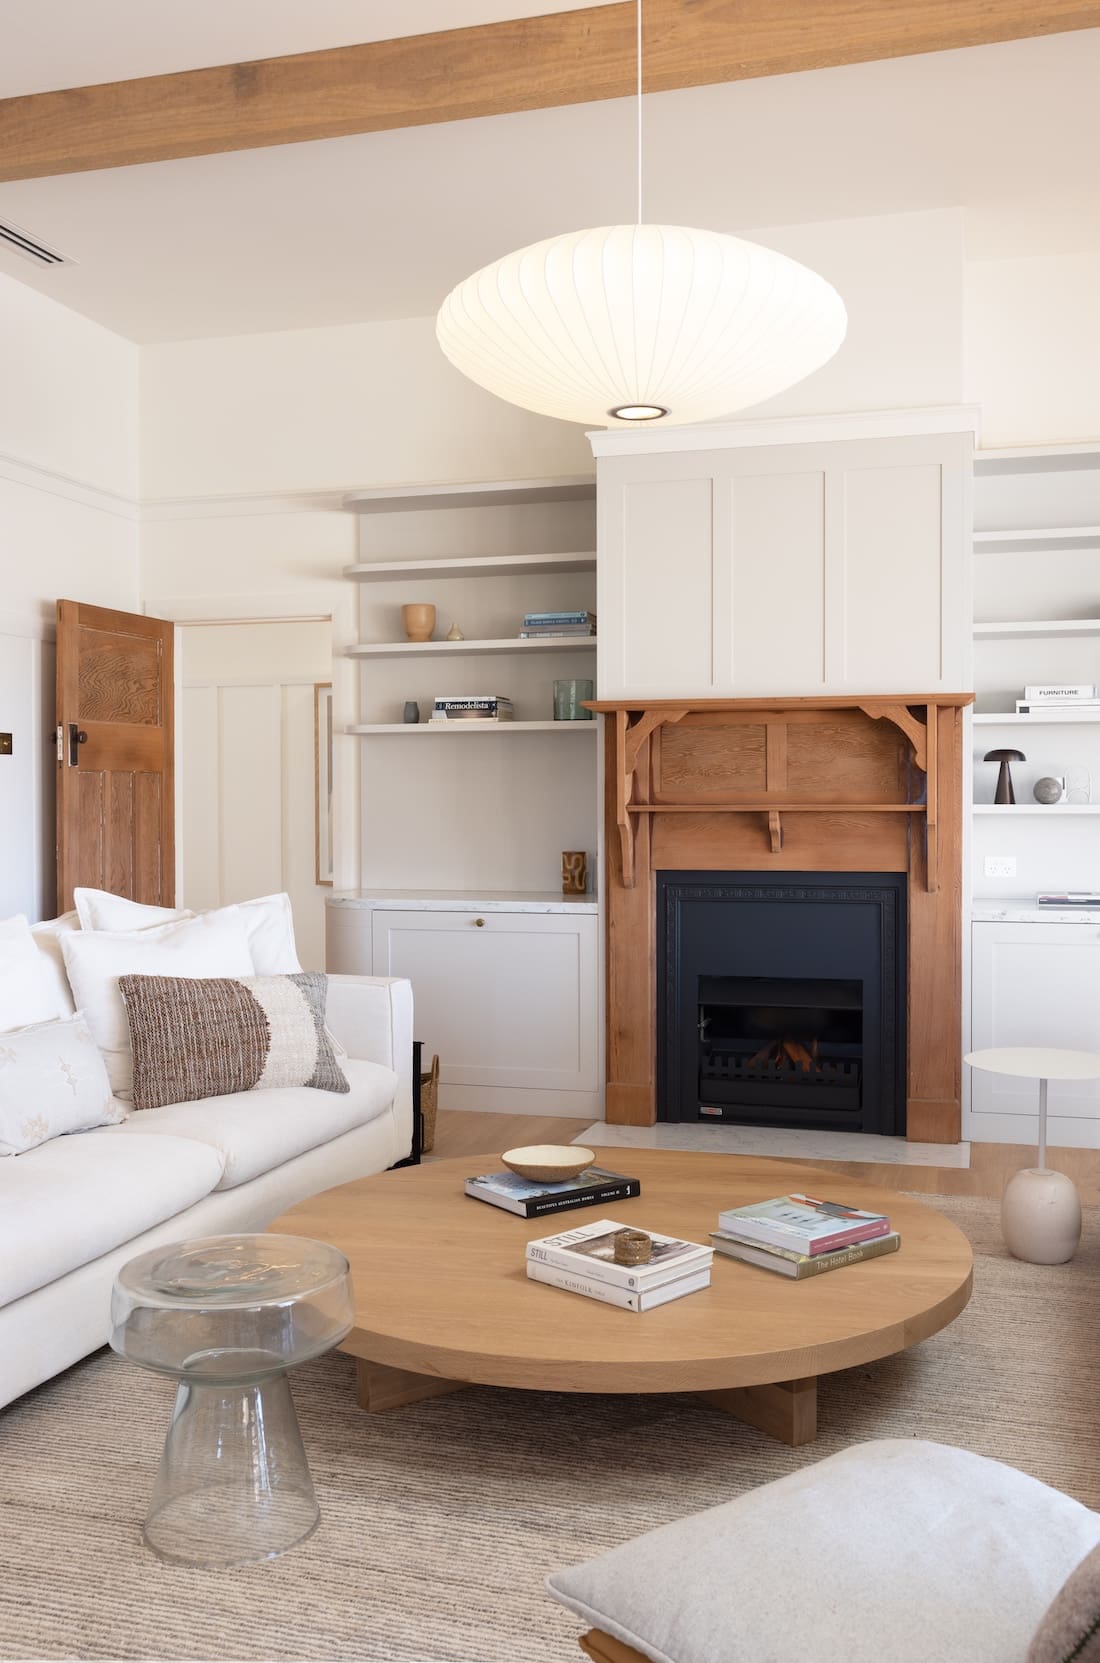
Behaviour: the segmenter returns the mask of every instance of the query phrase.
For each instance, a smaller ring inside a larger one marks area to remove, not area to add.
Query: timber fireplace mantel
[[[960,1134],[961,1046],[962,712],[974,695],[945,693],[781,699],[595,701],[588,707],[607,716],[605,828],[608,959],[607,1119],[645,1125],[656,1118],[656,872],[893,872],[907,874],[907,988],[906,1129],[913,1140],[956,1142]]]

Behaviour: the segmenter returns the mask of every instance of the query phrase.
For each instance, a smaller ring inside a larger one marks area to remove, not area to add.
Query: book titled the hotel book
[[[470,1177],[465,1182],[465,1192],[468,1196],[527,1218],[636,1197],[640,1192],[640,1181],[636,1178],[592,1166],[567,1181],[553,1183],[528,1179],[509,1171]]]
[[[526,1264],[528,1278],[625,1309],[642,1312],[704,1288],[710,1284],[713,1250],[705,1245],[648,1231],[652,1243],[650,1260],[640,1265],[624,1265],[615,1260],[615,1237],[626,1225],[608,1218],[603,1219],[527,1243]]]
[[[900,1237],[896,1231],[860,1243],[812,1255],[785,1248],[757,1246],[718,1231],[710,1234],[716,1253],[795,1279],[804,1279],[895,1252],[900,1247]]]

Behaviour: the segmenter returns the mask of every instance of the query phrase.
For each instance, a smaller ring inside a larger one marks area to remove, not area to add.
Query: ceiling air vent
[[[0,246],[9,246],[24,258],[38,265],[45,266],[53,266],[73,263],[71,259],[39,242],[28,232],[12,224],[0,222]]]

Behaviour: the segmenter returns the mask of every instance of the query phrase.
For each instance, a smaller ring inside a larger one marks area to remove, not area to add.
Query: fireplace
[[[665,1121],[697,1121],[901,1134],[905,1132],[905,1053],[906,877],[899,873],[806,873],[661,871],[657,873],[657,1117]]]

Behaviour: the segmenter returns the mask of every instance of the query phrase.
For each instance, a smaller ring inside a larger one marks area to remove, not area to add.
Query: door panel
[[[174,750],[173,625],[165,621],[59,600],[57,611],[57,720],[61,730],[58,758],[57,828],[58,910],[68,910],[76,885],[102,888],[150,905],[174,905]]]

